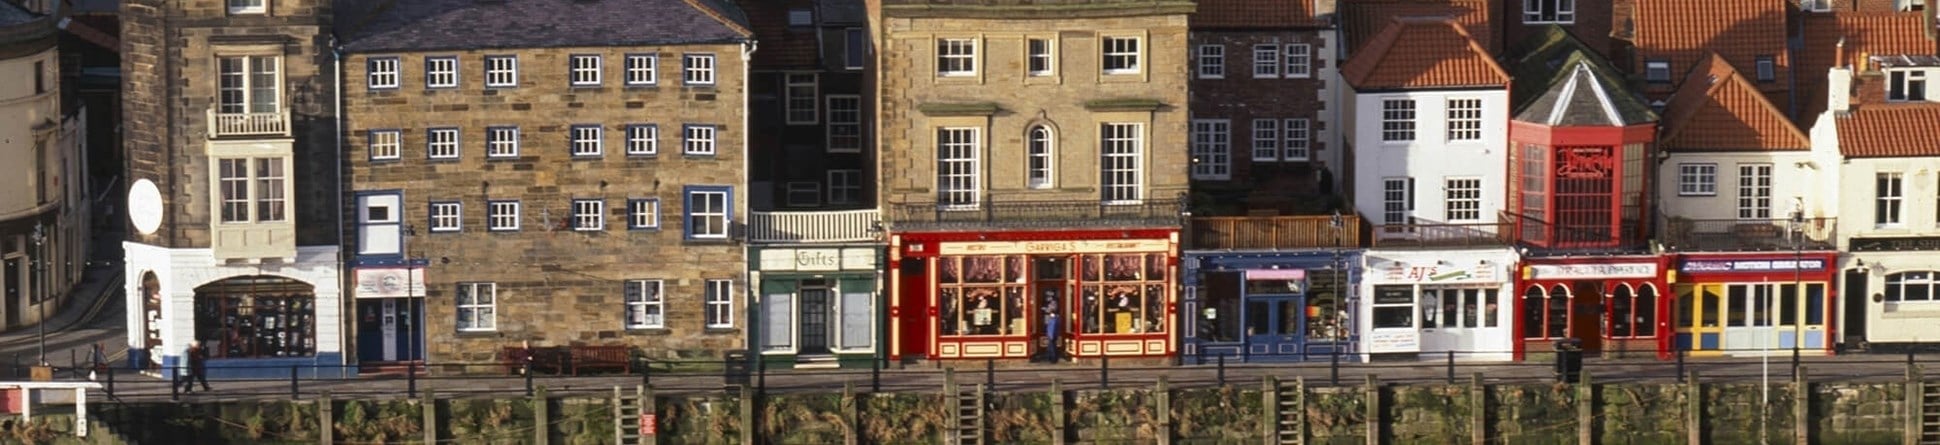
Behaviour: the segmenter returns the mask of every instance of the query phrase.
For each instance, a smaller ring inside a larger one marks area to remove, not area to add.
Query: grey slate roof
[[[866,22],[867,14],[863,0],[821,0],[816,3],[820,9],[823,22],[829,24],[861,24]]]
[[[39,19],[41,16],[27,10],[8,1],[0,0],[0,26],[11,26],[30,22]]]
[[[349,14],[350,19],[338,23],[346,29],[343,50],[357,53],[509,48],[592,47],[734,42],[750,39],[745,15],[730,3],[720,0],[603,0],[394,0],[374,2],[371,14]]]
[[[1555,126],[1624,126],[1657,121],[1658,117],[1638,93],[1630,89],[1622,75],[1598,54],[1577,40],[1561,27],[1551,25],[1543,28],[1520,43],[1516,49],[1521,58],[1511,67],[1516,78],[1511,93],[1515,120]]]

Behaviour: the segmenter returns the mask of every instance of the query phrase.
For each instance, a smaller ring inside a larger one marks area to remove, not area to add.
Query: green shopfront
[[[751,307],[755,316],[750,335],[752,347],[758,350],[769,367],[843,367],[868,368],[877,355],[882,331],[879,310],[882,306],[880,288],[881,247],[864,246],[757,247],[750,250],[751,282],[758,283]]]

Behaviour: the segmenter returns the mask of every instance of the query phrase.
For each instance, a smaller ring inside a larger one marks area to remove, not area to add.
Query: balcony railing
[[[1211,250],[1222,249],[1283,249],[1288,248],[1355,247],[1359,244],[1361,223],[1358,215],[1342,215],[1342,226],[1337,230],[1332,226],[1332,216],[1193,217],[1187,248]]]
[[[1371,229],[1371,246],[1378,248],[1419,248],[1507,246],[1514,243],[1512,224],[1507,222],[1479,223],[1447,223],[1427,221],[1418,221],[1405,224],[1374,224]]]
[[[1666,218],[1662,227],[1662,240],[1666,249],[1677,251],[1784,251],[1796,249],[1822,250],[1835,248],[1836,218],[1806,218],[1796,224],[1788,219],[1702,219]]]
[[[826,211],[761,211],[751,212],[749,220],[749,243],[807,243],[830,242],[863,242],[875,240],[881,213],[875,209],[860,210]]]
[[[988,199],[984,202],[967,205],[942,205],[933,201],[891,203],[889,224],[893,230],[922,230],[1000,228],[1038,228],[1049,229],[1078,228],[1180,226],[1184,209],[1184,197],[1168,199],[1149,199],[1132,203],[1109,203],[1093,200],[1067,200],[1053,201]]]
[[[208,137],[214,138],[250,136],[270,136],[287,137],[290,133],[290,116],[289,109],[285,107],[274,113],[220,113],[213,107],[207,110]]]
[[[1644,225],[1637,220],[1607,221],[1602,223],[1568,224],[1555,222],[1515,213],[1503,212],[1501,220],[1514,225],[1511,234],[1516,245],[1532,249],[1533,254],[1616,253],[1639,253],[1649,250]]]

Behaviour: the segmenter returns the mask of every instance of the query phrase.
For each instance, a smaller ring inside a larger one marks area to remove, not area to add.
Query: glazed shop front
[[[1202,364],[1223,360],[1241,362],[1328,360],[1352,353],[1355,339],[1352,295],[1358,274],[1343,273],[1360,262],[1360,249],[1333,251],[1192,251],[1185,253],[1185,327],[1183,362]]]
[[[1676,305],[1674,309],[1675,347],[1693,356],[1791,354],[1794,348],[1804,355],[1822,355],[1830,352],[1833,343],[1829,325],[1833,304],[1830,288],[1834,273],[1830,266],[1836,260],[1837,252],[1818,251],[1797,253],[1725,254],[1684,254],[1679,259],[1675,289]]]
[[[1059,357],[1135,356],[1156,358],[1174,353],[1170,322],[1174,306],[1176,230],[1138,230],[964,233],[910,233],[893,236],[890,247],[896,267],[890,271],[893,332],[892,358],[969,359],[1023,359],[1048,356],[1046,348],[1056,348]]]
[[[758,247],[750,248],[751,282],[759,283],[753,336],[764,360],[772,367],[812,367],[833,366],[867,368],[871,366],[878,350],[878,301],[880,248],[866,245],[844,246],[824,246]]]
[[[1517,282],[1516,321],[1519,340],[1514,343],[1517,357],[1522,359],[1526,354],[1553,352],[1556,340],[1577,339],[1586,353],[1611,357],[1656,355],[1661,358],[1670,358],[1669,331],[1670,300],[1666,291],[1669,272],[1667,255],[1622,255],[1618,256],[1553,257],[1524,257]]]

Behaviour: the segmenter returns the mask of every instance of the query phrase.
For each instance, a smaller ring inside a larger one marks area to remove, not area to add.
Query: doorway
[[[1246,305],[1247,354],[1250,360],[1299,360],[1303,358],[1304,333],[1303,298],[1295,296],[1249,296]]]
[[[1674,309],[1677,320],[1677,347],[1688,352],[1693,357],[1713,356],[1722,355],[1723,331],[1720,320],[1724,300],[1722,295],[1723,285],[1711,285],[1681,285],[1677,287],[1677,305]]]
[[[1037,297],[1034,303],[1038,309],[1028,313],[1033,347],[1032,356],[1043,355],[1044,349],[1060,349],[1059,356],[1068,356],[1062,349],[1061,343],[1070,336],[1070,323],[1072,319],[1067,302],[1070,271],[1070,262],[1066,256],[1039,256],[1032,258],[1033,284],[1032,294]],[[1055,313],[1058,322],[1055,327],[1048,324],[1047,318]],[[1052,329],[1056,330],[1054,337]]]
[[[357,301],[359,358],[360,362],[394,362],[422,360],[422,316],[423,298],[382,298]]]
[[[1574,288],[1569,296],[1570,311],[1569,336],[1579,340],[1582,351],[1589,352],[1601,352],[1603,333],[1607,330],[1603,325],[1605,321],[1603,306],[1605,297],[1602,281],[1580,281],[1573,284]]]
[[[800,295],[800,330],[801,340],[799,355],[827,355],[831,353],[830,344],[830,300],[831,292],[825,279],[801,280]]]
[[[0,278],[4,278],[5,306],[5,324],[7,328],[20,326],[20,314],[25,311],[25,303],[22,293],[22,285],[24,278],[21,259],[17,257],[4,260],[4,269],[0,269]]]
[[[1845,286],[1842,296],[1844,304],[1840,307],[1843,311],[1842,323],[1839,327],[1842,341],[1847,347],[1865,350],[1869,346],[1865,340],[1867,335],[1867,325],[1866,320],[1868,300],[1867,292],[1869,274],[1861,269],[1845,271],[1843,282]]]

